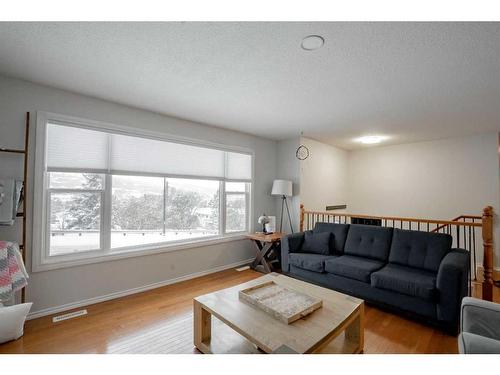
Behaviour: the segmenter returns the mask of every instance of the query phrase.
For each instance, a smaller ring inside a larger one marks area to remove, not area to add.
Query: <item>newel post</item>
[[[492,277],[493,269],[493,209],[490,205],[483,209],[482,222],[482,230],[483,246],[484,250],[483,254],[483,258],[484,280],[482,286],[482,299],[485,300],[492,301],[493,297],[493,281]]]
[[[302,204],[300,204],[300,232],[303,232],[304,230],[304,220],[305,212],[304,205]]]

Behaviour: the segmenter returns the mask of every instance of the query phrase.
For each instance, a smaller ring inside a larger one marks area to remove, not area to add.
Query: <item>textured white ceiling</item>
[[[0,23],[0,73],[166,114],[275,139],[283,139],[300,134],[349,149],[360,147],[352,138],[370,134],[383,134],[392,137],[387,143],[405,143],[500,129],[500,23],[158,23],[5,23]],[[314,52],[300,49],[302,38],[310,34],[320,34],[326,39],[324,47]]]

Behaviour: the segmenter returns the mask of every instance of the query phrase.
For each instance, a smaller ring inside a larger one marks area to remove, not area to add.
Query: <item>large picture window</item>
[[[37,159],[37,186],[42,186],[36,197],[41,214],[36,226],[42,249],[38,264],[64,262],[79,259],[113,256],[123,253],[138,252],[197,241],[230,238],[249,231],[252,181],[252,158],[251,153],[182,141],[173,141],[150,133],[142,135],[124,128],[41,113],[37,122],[37,155],[43,155],[42,162]]]

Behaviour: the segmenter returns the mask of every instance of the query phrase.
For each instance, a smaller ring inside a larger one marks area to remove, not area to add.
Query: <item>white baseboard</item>
[[[249,263],[253,261],[253,257],[245,260],[199,272],[182,276],[172,279],[166,280],[143,286],[122,291],[116,292],[71,303],[44,309],[38,311],[32,312],[27,316],[27,320],[35,319],[41,317],[58,313],[73,309],[98,303],[138,293],[184,281],[195,278],[218,272],[228,269],[238,267]]]

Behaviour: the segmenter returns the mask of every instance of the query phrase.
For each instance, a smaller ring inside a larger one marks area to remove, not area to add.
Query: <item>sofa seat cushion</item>
[[[350,225],[344,249],[344,254],[368,258],[386,262],[388,258],[392,238],[393,228],[381,227],[366,225]]]
[[[371,285],[376,288],[388,290],[415,297],[427,300],[435,300],[437,296],[436,281],[436,274],[434,273],[419,269],[396,265],[392,264],[388,264],[379,271],[372,273],[371,278]]]
[[[332,256],[306,253],[290,253],[289,260],[290,264],[296,267],[307,270],[317,272],[324,272],[324,267],[325,261],[336,257]]]
[[[365,282],[370,283],[370,277],[371,273],[380,269],[386,264],[383,262],[367,258],[345,255],[325,261],[325,271],[329,273]]]

